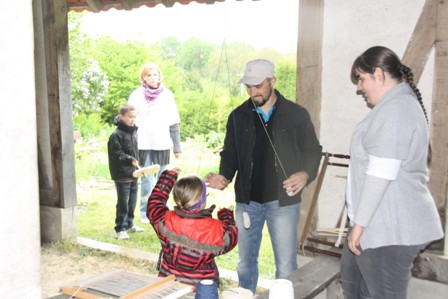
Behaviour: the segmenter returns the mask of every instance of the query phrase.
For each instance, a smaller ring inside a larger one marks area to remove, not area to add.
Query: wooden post
[[[428,58],[434,45],[436,34],[436,20],[437,0],[427,0],[420,16],[402,59],[403,63],[412,69],[414,76],[414,82],[417,84],[424,70]]]
[[[297,50],[296,95],[296,102],[302,105],[309,111],[317,136],[320,136],[320,122],[321,100],[322,94],[321,90],[322,86],[322,51],[323,29],[324,0],[300,0],[299,7],[298,40]],[[314,181],[302,192],[301,215],[299,222],[299,228],[304,226],[303,222],[309,217],[313,217],[309,213],[313,194],[312,190],[316,189],[316,182]],[[313,222],[308,224],[307,229],[315,228],[317,219],[313,219]],[[303,233],[299,233],[299,240],[305,237]]]
[[[41,15],[37,16],[41,18],[43,25],[41,29],[37,27],[35,33],[36,57],[36,82],[38,141],[39,182],[41,213],[41,235],[44,242],[70,238],[76,235],[76,184],[74,154],[72,108],[69,63],[69,52],[67,14],[67,4],[65,0],[41,0]]]
[[[430,177],[429,186],[439,211],[443,224],[446,221],[445,208],[448,189],[448,87],[448,3],[444,1],[437,1],[437,17],[435,47],[434,78],[432,107],[431,116],[431,131],[432,157],[432,163],[430,169]]]
[[[296,102],[306,107],[310,114],[318,137],[320,130],[320,122],[321,98],[322,94],[321,90],[322,86],[322,51],[323,29],[324,0],[300,0],[299,5],[299,13],[297,57],[297,81]]]

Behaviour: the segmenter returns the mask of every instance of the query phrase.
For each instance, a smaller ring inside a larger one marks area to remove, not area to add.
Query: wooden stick
[[[68,295],[74,298],[87,299],[98,299],[102,297],[95,296],[95,295],[83,292],[86,289],[80,286],[72,286],[71,288],[65,287],[61,287],[60,289],[63,294]]]
[[[158,287],[164,284],[175,280],[176,279],[175,275],[171,275],[157,281],[128,294],[121,297],[119,298],[122,299],[132,299],[137,297],[145,293],[150,290]]]

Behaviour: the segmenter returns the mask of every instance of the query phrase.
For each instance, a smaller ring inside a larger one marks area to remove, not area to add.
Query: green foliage
[[[194,38],[181,42],[174,36],[164,38],[159,43],[147,44],[137,41],[129,41],[119,42],[108,36],[103,36],[93,39],[81,32],[80,25],[84,14],[69,13],[69,30],[72,85],[72,95],[74,106],[75,127],[85,135],[94,135],[100,131],[98,123],[112,124],[120,105],[127,101],[132,91],[140,85],[140,70],[143,64],[150,62],[158,64],[162,71],[165,85],[174,93],[181,119],[181,140],[185,141],[189,137],[193,138],[197,135],[205,136],[211,132],[216,132],[217,136],[225,131],[228,114],[247,97],[243,86],[237,83],[243,74],[247,61],[256,58],[266,58],[272,60],[277,66],[276,74],[278,79],[276,87],[285,97],[295,101],[295,55],[283,55],[271,48],[256,50],[253,46],[243,43],[233,43],[217,45]],[[82,114],[97,114],[99,119],[75,119]],[[206,144],[214,148],[219,139],[212,136]],[[87,90],[89,95],[87,100],[83,93]],[[107,90],[104,85],[107,80],[109,84]],[[94,112],[99,108],[99,112]]]
[[[216,148],[223,144],[225,136],[225,132],[218,133],[214,131],[210,131],[207,135],[206,137],[207,139],[207,146],[211,148]]]
[[[83,142],[75,145],[75,153],[76,181],[78,182],[91,180],[93,178],[105,180],[110,180],[110,175],[108,165],[107,146],[107,142],[115,127],[110,126],[99,122],[99,115],[92,115],[87,116],[81,113],[75,120],[75,129],[79,126],[82,136]],[[90,131],[89,128],[93,128]]]
[[[277,78],[276,89],[278,89],[282,95],[291,100],[296,102],[296,64],[291,61],[281,60],[276,68],[276,76]]]
[[[76,178],[77,182],[85,181],[89,181],[93,178],[100,179],[110,179],[110,175],[108,165],[108,159],[106,154],[96,153],[92,153],[91,149],[87,148],[86,149],[80,150],[80,152],[75,160],[76,172]],[[87,152],[81,152],[85,150]]]
[[[68,12],[69,30],[70,57],[71,71],[72,106],[74,117],[80,113],[88,114],[97,113],[100,109],[100,105],[104,100],[105,95],[107,94],[109,83],[107,75],[101,69],[99,62],[92,58],[93,47],[91,39],[85,34],[81,32],[80,27],[82,18],[86,13],[80,13]]]
[[[111,124],[118,111],[119,106],[128,100],[129,95],[134,89],[140,85],[140,70],[142,66],[146,61],[148,56],[148,52],[146,46],[142,43],[134,41],[128,41],[120,43],[109,37],[104,36],[94,42],[95,49],[94,58],[99,61],[102,69],[107,75],[110,82],[109,91],[105,97],[105,101],[101,108],[101,117],[103,121]]]
[[[83,138],[87,138],[98,137],[103,134],[107,134],[108,132],[112,132],[113,128],[112,126],[107,124],[103,122],[99,114],[86,114],[82,113],[77,115],[73,117],[74,126],[74,130],[80,131]],[[114,114],[117,115],[117,113]]]
[[[181,44],[176,37],[171,36],[163,39],[160,41],[159,45],[161,52],[161,57],[162,59],[167,61],[172,60],[176,60]]]
[[[207,42],[199,40],[194,38],[190,38],[184,42],[180,48],[179,54],[177,57],[176,64],[182,68],[187,71],[196,71],[202,75],[204,70],[205,65],[209,58],[213,48],[213,45]]]

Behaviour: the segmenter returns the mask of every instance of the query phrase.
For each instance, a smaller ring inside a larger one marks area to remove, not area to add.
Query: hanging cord
[[[285,177],[285,179],[288,179],[288,177],[279,156],[277,152],[274,144],[268,133],[263,121],[260,115],[257,110],[257,107],[252,99],[250,99],[255,109],[255,111],[262,126],[267,137],[274,152],[274,154],[279,163],[280,166]]]
[[[225,48],[225,39],[224,39],[221,47],[221,51],[218,66],[215,77],[212,96],[209,106],[206,124],[206,130],[205,128],[206,133],[208,131],[211,115],[213,104],[214,98],[215,100],[215,96],[217,85],[217,81],[218,75],[220,70],[223,57],[223,48]],[[201,155],[199,159],[197,168],[197,172],[198,174],[201,167],[201,164],[203,155]],[[206,139],[202,144],[201,152],[204,152],[204,150],[206,146]],[[197,118],[200,114],[199,111],[201,110],[199,109],[197,114],[196,115]],[[204,140],[206,137],[204,133],[204,135]]]

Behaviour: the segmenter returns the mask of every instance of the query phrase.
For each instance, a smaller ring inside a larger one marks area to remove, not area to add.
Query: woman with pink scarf
[[[160,175],[166,168],[170,161],[170,150],[173,146],[174,157],[178,158],[181,152],[180,133],[179,125],[180,119],[173,93],[162,84],[163,78],[160,68],[156,64],[148,63],[142,67],[140,78],[141,86],[132,92],[128,102],[136,107],[137,111],[136,125],[138,126],[138,139],[139,157],[140,167],[146,167],[155,164],[160,164],[160,172],[156,175],[150,175],[146,177],[142,177],[141,184],[141,197],[140,210],[142,223],[149,223],[148,219],[146,215],[147,201],[150,195],[154,185]]]

